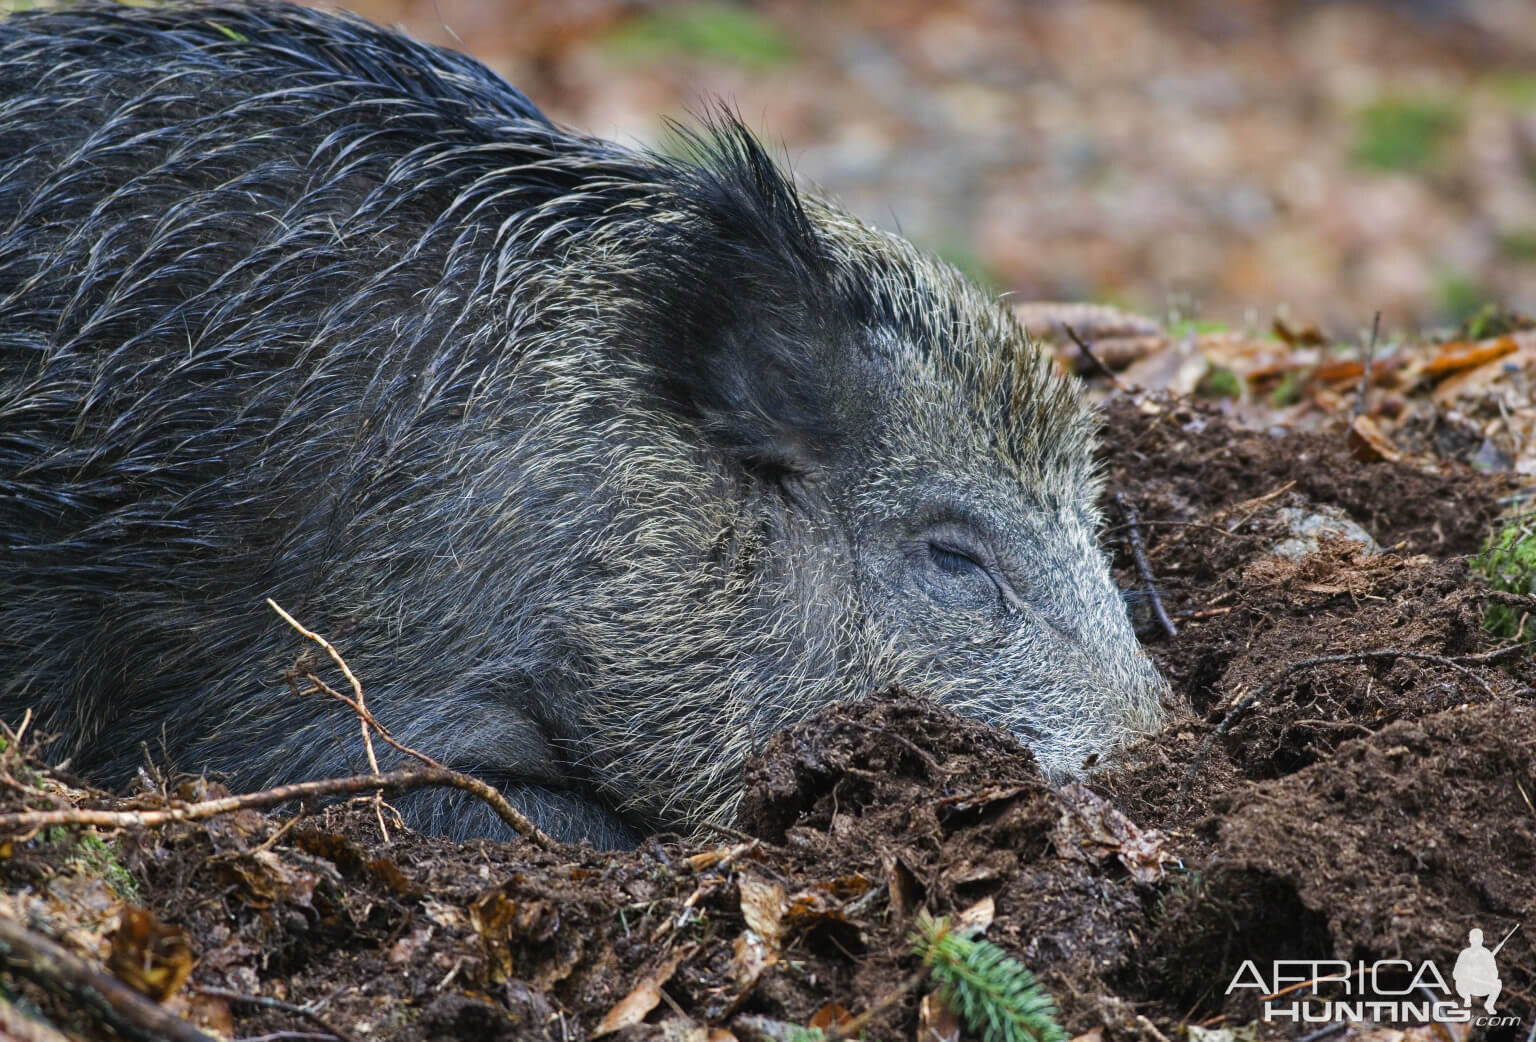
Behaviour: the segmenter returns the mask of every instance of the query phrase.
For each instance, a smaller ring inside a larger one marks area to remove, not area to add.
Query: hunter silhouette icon
[[[1460,995],[1465,1005],[1471,1006],[1473,996],[1486,996],[1484,1007],[1487,1013],[1491,1014],[1495,1012],[1494,1004],[1502,988],[1494,957],[1513,933],[1520,927],[1518,923],[1491,952],[1483,946],[1483,932],[1475,928],[1469,932],[1469,946],[1460,952],[1452,972],[1456,992]]]

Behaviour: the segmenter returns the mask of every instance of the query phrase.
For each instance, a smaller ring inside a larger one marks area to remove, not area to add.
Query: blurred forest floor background
[[[1119,304],[1158,317],[1262,327],[1276,314],[1352,337],[1380,309],[1387,328],[1409,332],[1457,323],[1490,302],[1536,312],[1536,0],[1310,0],[1044,0],[1040,2],[891,0],[652,3],[612,0],[536,3],[489,0],[344,0],[343,6],[426,40],[466,50],[500,72],[561,123],[620,141],[665,147],[667,118],[685,121],[723,99],[787,158],[797,175],[871,222],[899,230],[1001,290],[1029,299],[1086,299]]]

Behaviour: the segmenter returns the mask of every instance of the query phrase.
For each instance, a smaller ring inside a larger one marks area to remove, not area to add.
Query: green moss
[[[1536,528],[1531,527],[1535,518],[1524,516],[1509,522],[1489,537],[1481,553],[1472,559],[1471,568],[1487,577],[1493,589],[1525,595],[1536,595]],[[1502,639],[1512,638],[1519,630],[1521,611],[1508,605],[1492,604],[1486,608],[1483,623],[1485,630]],[[1522,638],[1527,641],[1536,639],[1536,628],[1528,624]]]
[[[1293,370],[1284,375],[1280,381],[1270,392],[1268,397],[1271,405],[1277,408],[1288,406],[1300,400],[1305,381],[1303,374],[1299,371]]]
[[[784,64],[796,55],[792,40],[766,17],[748,9],[720,3],[699,3],[658,9],[625,21],[607,34],[602,45],[619,60],[641,63],[661,62],[681,56],[764,69]]]
[[[1470,326],[1479,314],[1498,310],[1492,302],[1492,293],[1473,280],[1457,273],[1446,273],[1439,277],[1438,292],[1442,307],[1454,322],[1468,325],[1468,338],[1477,339],[1478,335],[1470,331]]]
[[[95,833],[85,833],[79,839],[77,845],[78,856],[83,871],[101,875],[119,896],[133,903],[141,901],[137,883],[119,860],[120,853],[116,844],[105,840]]]
[[[120,898],[136,903],[140,902],[140,893],[136,882],[120,860],[120,852],[115,842],[107,841],[94,832],[77,833],[70,827],[57,826],[44,829],[39,835],[39,841],[48,846],[57,848],[53,860],[60,864],[67,864],[73,873],[89,877],[98,877],[106,881]]]
[[[1535,328],[1536,321],[1520,312],[1508,309],[1496,303],[1485,303],[1463,319],[1456,332],[1457,339],[1477,340],[1508,335]]]
[[[1354,154],[1357,161],[1366,166],[1388,171],[1422,170],[1432,166],[1439,160],[1447,139],[1461,127],[1461,113],[1448,101],[1435,98],[1397,98],[1378,101],[1359,112]]]
[[[1229,368],[1223,366],[1211,364],[1195,389],[1196,395],[1207,398],[1240,398],[1245,390],[1242,378]]]
[[[1221,321],[1213,320],[1200,320],[1189,318],[1180,318],[1174,320],[1166,327],[1169,337],[1175,339],[1181,339],[1191,336],[1228,332],[1231,328],[1229,324]]]

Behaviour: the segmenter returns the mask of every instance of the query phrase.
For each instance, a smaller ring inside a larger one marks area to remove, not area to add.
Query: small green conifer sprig
[[[1030,970],[993,943],[968,937],[951,929],[946,918],[935,919],[924,910],[918,915],[911,939],[913,950],[925,963],[943,1001],[985,1042],[1066,1042],[1068,1036],[1058,1023],[1054,999],[1039,986]]]

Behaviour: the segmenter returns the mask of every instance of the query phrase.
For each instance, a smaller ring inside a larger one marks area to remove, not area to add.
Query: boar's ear
[[[663,234],[668,240],[665,303],[648,361],[656,367],[666,397],[751,470],[769,475],[808,474],[825,469],[861,416],[859,340],[838,317],[846,311],[835,306],[836,268],[793,186],[740,122],[726,113],[709,126],[707,133],[686,135],[694,162],[670,166],[686,221],[672,223]]]
[[[807,313],[787,311],[780,301],[747,298],[738,293],[732,314],[720,314],[703,346],[673,386],[686,393],[690,409],[713,439],[751,469],[768,474],[808,475],[826,468],[845,440],[850,420],[858,411],[846,373],[846,339],[829,335]]]

